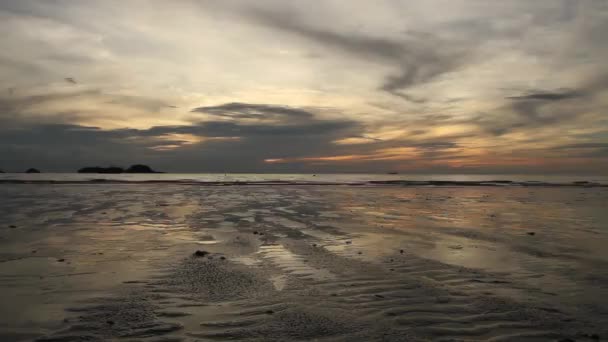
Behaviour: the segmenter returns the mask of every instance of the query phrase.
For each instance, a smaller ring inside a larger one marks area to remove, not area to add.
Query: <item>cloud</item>
[[[182,1],[179,6],[158,0],[135,2],[80,1],[0,1],[0,28],[7,32],[0,55],[0,141],[1,167],[13,169],[10,165],[71,170],[89,164],[125,164],[144,161],[166,171],[303,171],[356,172],[414,169],[429,172],[440,170],[539,170],[552,171],[560,163],[597,170],[599,164],[574,162],[571,157],[601,159],[605,154],[608,77],[604,69],[608,53],[605,35],[608,22],[603,1],[576,2],[543,0],[497,3],[461,0],[416,2],[386,0],[349,2],[321,1],[314,6],[278,0],[244,1]],[[266,164],[263,159],[282,159],[289,162]]]
[[[507,97],[508,99],[517,100],[529,100],[550,101],[557,101],[575,98],[583,96],[581,93],[574,91],[552,92],[544,92],[532,92],[522,95]]]
[[[530,132],[534,129],[544,129],[550,127],[556,129],[568,124],[579,124],[585,122],[585,117],[591,116],[598,107],[595,98],[608,89],[608,77],[602,74],[583,80],[578,86],[557,91],[533,90],[524,91],[521,95],[509,96],[505,98],[507,102],[494,110],[494,116],[491,112],[476,115],[467,122],[478,125],[484,130],[495,136],[499,136],[516,132]]]
[[[331,150],[334,140],[349,136],[362,134],[363,127],[353,120],[321,120],[305,109],[283,106],[240,103],[236,105],[228,103],[206,109],[226,110],[236,115],[261,112],[286,117],[283,121],[267,122],[206,121],[186,125],[171,125],[155,126],[145,129],[103,129],[70,124],[46,124],[20,120],[20,124],[0,127],[0,142],[5,161],[19,164],[21,168],[27,165],[34,165],[49,170],[61,167],[60,171],[70,171],[63,168],[77,168],[85,165],[122,164],[144,162],[156,165],[160,168],[178,171],[212,171],[239,170],[260,171],[264,160],[272,155],[287,156],[305,156]],[[53,161],[48,160],[50,155],[54,156]],[[53,154],[48,154],[49,149],[53,150]],[[295,116],[299,120],[291,120]]]
[[[265,104],[254,104],[233,102],[216,106],[199,107],[192,110],[192,112],[199,112],[214,116],[238,119],[286,119],[309,120],[313,117],[312,113],[305,110],[286,106],[271,105]]]
[[[607,148],[608,150],[608,143],[596,142],[592,142],[594,143],[580,143],[564,145],[561,145],[554,148],[559,150],[564,149],[588,149],[603,148]]]
[[[148,97],[104,92],[100,89],[82,87],[76,83],[73,87],[54,89],[22,89],[10,88],[6,95],[0,94],[0,118],[13,118],[15,123],[25,120],[53,122],[58,123],[71,123],[81,120],[93,119],[91,112],[97,110],[107,110],[106,105],[114,106],[111,110],[116,111],[116,106],[122,107],[125,111],[129,111],[133,114],[135,109],[149,114],[160,111],[164,108],[173,108],[166,101]],[[97,104],[100,108],[91,108],[91,104]],[[115,113],[108,113],[105,115],[110,116]]]
[[[256,9],[248,12],[249,16],[258,22],[268,26],[312,41],[331,49],[346,53],[356,58],[385,64],[397,68],[399,72],[387,76],[378,89],[403,98],[409,101],[422,102],[425,101],[399,92],[402,90],[428,82],[441,75],[454,70],[463,64],[471,52],[473,46],[462,41],[456,42],[446,41],[431,33],[409,32],[398,38],[377,37],[360,34],[353,31],[346,33],[337,32],[306,24],[294,12],[278,11]]]

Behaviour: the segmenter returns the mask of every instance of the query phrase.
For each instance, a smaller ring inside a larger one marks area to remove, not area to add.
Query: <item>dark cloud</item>
[[[146,129],[116,129],[110,130],[67,124],[43,124],[21,121],[21,125],[0,128],[0,152],[8,165],[18,165],[17,169],[32,165],[45,170],[68,171],[87,165],[125,165],[136,162],[146,162],[168,171],[206,171],[213,172],[236,171],[248,171],[252,172],[268,170],[269,166],[263,159],[281,157],[300,157],[325,154],[337,149],[333,141],[355,135],[362,135],[363,128],[359,123],[349,120],[321,120],[305,109],[263,104],[227,104],[214,107],[235,111],[237,107],[246,112],[250,110],[266,110],[269,114],[286,116],[286,121],[246,123],[233,121],[204,121],[192,125],[156,126]],[[185,134],[204,139],[199,143],[189,141],[179,136]],[[172,145],[181,146],[171,151]],[[294,114],[299,120],[290,120]]]
[[[553,149],[585,149],[604,148],[608,148],[608,143],[596,142],[598,143],[592,142],[594,143],[581,143],[564,145],[558,146]]]
[[[389,89],[383,89],[390,92],[394,95],[402,98],[410,102],[418,104],[423,104],[428,102],[428,100],[424,98],[418,97],[413,96],[402,92],[398,92],[389,88]]]
[[[516,131],[528,131],[539,128],[554,127],[572,122],[581,122],[594,106],[593,97],[608,89],[608,77],[600,74],[586,81],[576,89],[563,89],[559,91],[542,91],[536,90],[526,91],[519,95],[506,97],[507,103],[496,109],[496,113],[485,113],[479,114],[465,122],[479,125],[483,130],[498,137]]]
[[[588,158],[601,158],[603,159],[608,158],[608,142],[587,142],[583,143],[578,143],[562,145],[556,146],[551,149],[562,154],[566,154],[570,156]]]
[[[444,41],[437,36],[429,33],[409,32],[398,39],[392,39],[384,37],[375,37],[363,35],[356,32],[341,33],[323,29],[303,23],[296,13],[288,12],[261,10],[250,10],[248,15],[267,26],[305,38],[322,45],[348,54],[357,58],[390,65],[399,68],[399,73],[388,75],[379,88],[384,91],[411,101],[416,99],[408,95],[403,95],[400,91],[416,85],[430,81],[436,77],[454,70],[463,64],[472,50],[472,46],[462,41]]]
[[[378,149],[409,147],[420,149],[423,158],[449,158],[458,144],[448,140],[434,139],[423,141],[386,141],[368,136],[360,123],[350,120],[322,120],[306,109],[265,104],[231,103],[210,107],[204,110],[219,108],[238,115],[237,108],[246,113],[252,110],[281,116],[286,119],[271,122],[255,121],[203,121],[190,125],[156,126],[146,129],[114,129],[108,130],[71,124],[50,124],[23,122],[17,126],[0,128],[0,152],[4,157],[3,162],[19,170],[30,166],[50,171],[72,171],[87,165],[128,165],[134,163],[146,163],[164,171],[187,172],[293,172],[330,171],[333,166],[335,171],[349,171],[347,166],[297,162],[280,164],[265,163],[264,159],[279,158],[303,158],[321,156],[361,154],[374,155]],[[358,171],[385,171],[404,161],[387,160],[359,163]],[[334,141],[354,137],[369,139],[369,143],[350,145],[337,145]],[[201,142],[192,142],[187,136],[200,137]],[[299,120],[291,120],[293,115]]]
[[[71,84],[77,84],[76,80],[75,79],[71,77],[66,77],[68,78],[63,79],[67,82]]]
[[[199,107],[192,110],[192,112],[198,112],[220,117],[227,117],[235,119],[283,119],[287,118],[303,120],[310,120],[314,115],[310,112],[302,109],[285,106],[262,104],[239,103],[235,102],[215,106]]]
[[[581,93],[574,91],[564,91],[562,92],[532,92],[522,95],[507,97],[508,99],[517,100],[529,100],[550,101],[557,101],[575,98],[583,96]]]

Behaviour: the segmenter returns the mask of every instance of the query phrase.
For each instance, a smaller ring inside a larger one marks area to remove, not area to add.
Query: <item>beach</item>
[[[506,185],[434,184],[321,184],[309,183],[228,184],[99,182],[94,183],[0,184],[0,341],[231,341],[596,341],[608,337],[608,211],[608,188],[599,186]]]

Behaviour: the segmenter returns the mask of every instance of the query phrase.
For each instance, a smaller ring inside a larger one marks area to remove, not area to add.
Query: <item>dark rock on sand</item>
[[[66,260],[63,258],[59,259],[57,259],[57,262],[63,262]]]
[[[26,170],[25,173],[41,173],[38,169],[32,168],[30,168]]]
[[[10,226],[8,227],[13,229],[18,227],[15,225],[8,225]]]
[[[209,254],[209,252],[201,250],[198,250],[193,253],[193,256],[198,257],[203,257]]]
[[[532,236],[535,235],[535,232],[527,232],[527,234]]]
[[[590,334],[587,333],[583,334],[584,337],[589,338],[593,340],[599,341],[600,340],[600,336],[597,334]]]
[[[91,173],[110,174],[119,174],[124,172],[124,169],[120,167],[115,167],[111,166],[109,167],[85,167],[78,170],[78,173]]]
[[[274,312],[273,310],[272,310],[267,310],[265,313],[270,315],[275,313]]]
[[[401,248],[400,253],[403,254],[404,252],[403,248],[402,250]]]
[[[255,235],[259,234],[259,232],[257,231],[253,231],[254,236]]]

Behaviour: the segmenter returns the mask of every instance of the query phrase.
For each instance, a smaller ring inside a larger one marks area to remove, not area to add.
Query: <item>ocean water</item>
[[[518,184],[520,183],[535,182],[551,184],[571,184],[575,182],[587,182],[608,185],[608,175],[531,175],[509,174],[424,174],[293,174],[228,173],[224,174],[218,173],[189,173],[127,174],[90,174],[68,173],[44,173],[36,174],[14,173],[0,174],[0,182],[21,181],[82,182],[100,181],[117,182],[169,182],[208,183],[231,183],[244,182],[248,183],[265,182],[309,183],[327,183],[336,184],[363,183],[373,181],[387,181],[420,182],[433,181],[456,182],[469,182],[474,183],[496,181],[510,181]]]

